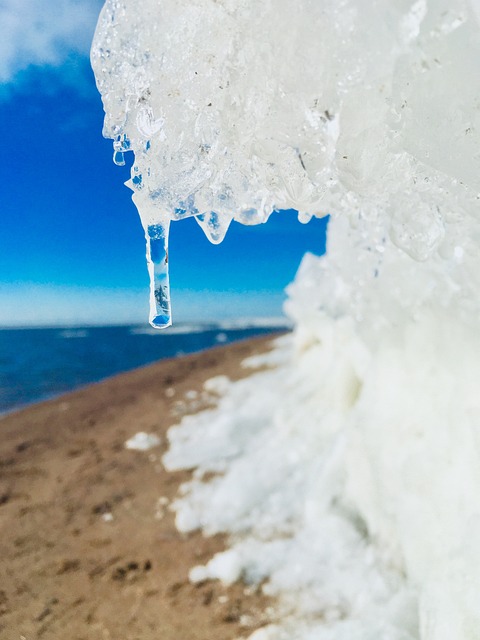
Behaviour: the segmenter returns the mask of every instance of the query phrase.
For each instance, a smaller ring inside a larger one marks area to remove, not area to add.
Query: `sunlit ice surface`
[[[297,591],[312,607],[290,602],[290,611],[300,610],[302,623],[289,638],[416,638],[442,640],[478,638],[480,623],[480,471],[480,340],[478,331],[480,278],[480,4],[459,0],[341,0],[265,0],[111,1],[102,10],[92,51],[92,62],[105,108],[104,135],[114,140],[114,161],[122,164],[126,151],[135,153],[130,186],[145,229],[151,284],[151,323],[161,327],[171,323],[168,280],[168,229],[171,222],[193,215],[212,242],[221,242],[232,219],[248,225],[265,222],[274,209],[297,209],[301,221],[331,213],[326,257],[306,256],[291,288],[287,311],[296,324],[285,369],[274,387],[270,437],[255,445],[266,450],[281,432],[283,452],[298,448],[294,464],[310,469],[309,480],[296,485],[294,514],[280,479],[263,493],[250,491],[239,482],[237,498],[248,509],[263,496],[259,512],[278,509],[292,539],[313,545],[316,532],[331,551],[327,573],[306,571],[308,561],[292,554],[291,568],[300,567]],[[244,529],[246,551],[237,563],[242,571],[260,561],[250,541],[287,534],[272,514],[274,525],[259,530],[250,522]],[[249,574],[270,578],[272,591],[287,598],[288,583],[274,578],[285,556],[271,552],[269,569]],[[211,530],[235,530],[234,520],[221,519],[213,501],[204,520],[214,520]],[[249,472],[256,468],[243,435],[237,450]],[[344,566],[354,555],[359,568],[353,590]],[[279,456],[263,457],[268,479],[279,466]],[[251,424],[261,407],[254,405],[244,423]],[[266,379],[255,393],[272,386]],[[276,508],[270,492],[279,495]]]

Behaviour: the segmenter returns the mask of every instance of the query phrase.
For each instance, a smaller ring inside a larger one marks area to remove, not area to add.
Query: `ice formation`
[[[109,0],[102,11],[91,56],[106,112],[104,134],[114,139],[115,162],[123,162],[123,152],[135,152],[130,186],[146,232],[152,283],[152,324],[170,323],[167,243],[169,222],[193,215],[213,242],[221,241],[232,218],[248,225],[264,222],[275,208],[295,208],[302,220],[331,213],[326,257],[306,256],[290,291],[287,311],[296,324],[291,346],[278,349],[289,362],[230,387],[217,412],[198,418],[209,446],[202,446],[188,417],[173,434],[168,466],[198,466],[224,473],[211,484],[194,483],[177,506],[179,527],[232,531],[237,541],[230,554],[197,571],[230,579],[239,575],[265,582],[297,620],[258,632],[255,637],[312,640],[477,640],[480,636],[480,333],[480,5],[477,0],[186,0]]]
[[[169,432],[170,448],[164,459],[167,469],[196,468],[195,479],[186,485],[175,505],[178,529],[187,531],[201,527],[207,534],[230,532],[233,546],[190,572],[192,581],[217,578],[229,583],[241,578],[254,583],[265,581],[264,591],[279,598],[276,623],[251,635],[254,640],[477,640],[480,628],[480,463],[479,428],[480,412],[480,341],[475,329],[441,314],[428,314],[375,335],[359,331],[358,324],[345,314],[334,317],[315,307],[327,260],[306,255],[295,283],[289,288],[289,307],[298,319],[293,337],[282,338],[272,353],[245,364],[272,368],[225,387],[218,407],[186,418]]]
[[[140,451],[147,451],[153,448],[158,447],[161,443],[160,438],[155,434],[143,432],[138,432],[133,436],[125,442],[125,447],[128,449]]]

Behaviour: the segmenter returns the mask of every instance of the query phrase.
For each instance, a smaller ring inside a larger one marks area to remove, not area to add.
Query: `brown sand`
[[[222,537],[204,538],[199,532],[183,536],[175,529],[173,517],[164,503],[175,497],[179,484],[191,477],[188,472],[166,473],[159,460],[166,447],[165,431],[178,420],[187,391],[200,391],[205,380],[221,373],[235,379],[247,374],[238,365],[244,357],[269,348],[271,337],[247,341],[174,360],[164,361],[111,379],[0,419],[0,639],[5,640],[154,640],[226,640],[249,635],[255,627],[265,624],[266,599],[260,593],[252,593],[241,584],[226,588],[216,581],[192,586],[187,579],[189,568],[205,561],[226,544]],[[125,450],[124,442],[139,430],[157,434],[162,438],[162,446],[147,452]]]

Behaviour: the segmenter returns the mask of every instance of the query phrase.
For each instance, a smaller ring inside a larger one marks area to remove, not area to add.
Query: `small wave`
[[[63,338],[67,339],[74,338],[83,338],[88,337],[89,333],[89,331],[84,329],[72,329],[68,330],[64,330],[59,332],[59,335]]]
[[[200,333],[217,328],[217,325],[207,324],[178,324],[163,330],[156,329],[152,327],[135,327],[130,329],[129,333],[133,335],[146,335],[159,336],[183,334]]]
[[[217,324],[217,328],[223,330],[238,330],[254,328],[258,328],[287,329],[292,327],[293,323],[288,319],[284,317],[260,317],[258,318],[247,318],[231,319],[222,321]]]
[[[211,330],[216,328],[216,325],[208,324],[179,324],[168,328],[165,333],[173,335],[177,334],[196,333],[200,333]]]
[[[286,318],[282,317],[267,317],[263,318],[243,318],[223,320],[219,322],[203,323],[178,323],[166,329],[161,330],[148,326],[133,327],[128,330],[131,335],[145,335],[158,336],[188,334],[200,333],[210,331],[219,331],[221,336],[224,331],[235,331],[258,328],[273,329],[287,329],[293,326],[291,322]]]
[[[129,334],[132,335],[150,335],[155,336],[162,335],[163,331],[156,329],[152,327],[137,327],[135,328],[130,328],[129,330]]]

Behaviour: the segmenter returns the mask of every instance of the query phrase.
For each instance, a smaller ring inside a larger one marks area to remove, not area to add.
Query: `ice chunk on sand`
[[[140,451],[147,451],[153,448],[158,447],[161,443],[161,439],[155,434],[143,432],[139,432],[125,442],[125,447],[128,449]]]

